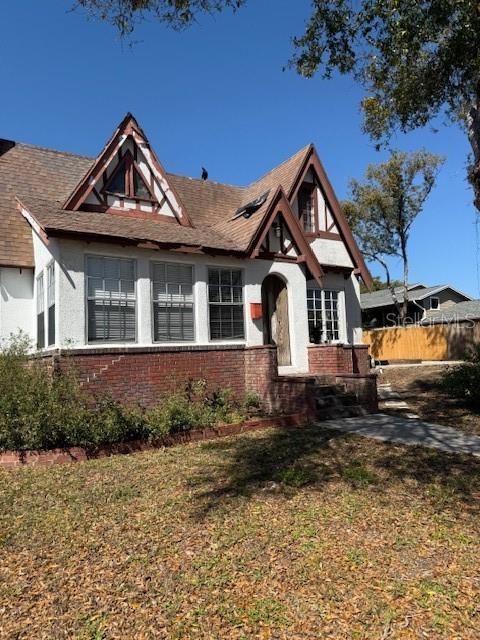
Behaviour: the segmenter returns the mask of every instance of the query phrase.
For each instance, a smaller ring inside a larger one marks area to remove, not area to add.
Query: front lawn
[[[210,639],[427,638],[477,638],[480,624],[479,518],[480,494],[480,460],[426,450],[405,448],[311,427],[286,430],[268,430],[199,444],[48,468],[28,468],[0,474],[0,637],[12,639]]]

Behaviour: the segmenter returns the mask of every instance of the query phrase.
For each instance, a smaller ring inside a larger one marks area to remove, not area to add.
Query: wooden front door
[[[263,322],[264,344],[273,344],[277,346],[277,354],[279,366],[291,365],[288,307],[288,293],[287,286],[281,278],[275,275],[271,275],[264,279],[262,286],[262,301],[264,324]]]

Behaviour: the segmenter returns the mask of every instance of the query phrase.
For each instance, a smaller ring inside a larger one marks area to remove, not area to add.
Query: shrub
[[[443,373],[442,380],[442,386],[446,393],[451,396],[462,400],[466,403],[480,410],[480,345],[476,345],[465,355],[465,362],[460,365],[449,368]]]
[[[228,389],[219,389],[209,392],[205,381],[190,381],[184,392],[165,397],[157,406],[149,409],[124,406],[108,396],[93,398],[83,390],[73,366],[64,366],[61,373],[50,373],[42,362],[28,357],[30,342],[20,334],[0,350],[0,450],[50,449],[58,447],[81,446],[88,448],[136,439],[158,439],[170,433],[179,433],[201,428],[207,428],[219,423],[239,421],[245,417],[244,408],[234,401],[232,392]]]
[[[27,355],[29,345],[24,336],[20,335],[11,340],[0,353],[0,449],[25,449],[48,448],[73,444],[83,429],[88,412],[87,406],[75,377],[68,372],[61,376],[51,375],[43,364],[34,360],[29,361]]]

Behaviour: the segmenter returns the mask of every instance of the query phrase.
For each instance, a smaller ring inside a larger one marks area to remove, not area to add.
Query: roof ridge
[[[34,144],[14,141],[15,146],[19,146],[36,149],[50,153],[53,153],[59,155],[64,155],[78,158],[87,159],[93,162],[96,157],[72,152],[59,150]]]
[[[258,178],[253,181],[246,186],[249,188],[256,184],[291,160],[296,156],[302,153],[308,151],[306,150],[314,147],[313,143],[309,143],[298,150],[287,158],[271,169],[263,174]]]
[[[211,184],[229,187],[237,189],[246,190],[248,186],[237,185],[229,183],[215,181],[210,179],[204,180],[201,178],[196,178],[189,176],[184,175],[169,171],[166,171],[167,175],[188,180],[189,180],[203,184]]]

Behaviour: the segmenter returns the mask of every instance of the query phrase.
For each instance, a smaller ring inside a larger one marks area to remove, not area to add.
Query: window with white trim
[[[55,266],[53,262],[47,266],[47,303],[48,325],[48,345],[50,346],[55,344],[56,337],[55,322]]]
[[[211,340],[234,339],[244,339],[245,335],[244,322],[243,279],[242,269],[218,268],[209,268],[208,273],[209,328]]]
[[[96,256],[88,256],[86,265],[87,293],[87,322],[88,342],[113,342],[136,341],[136,304],[135,261],[128,259],[112,258]]]
[[[340,336],[339,325],[339,300],[338,291],[312,288],[307,290],[307,306],[309,333],[310,342],[316,344],[332,342],[338,341]]]
[[[152,293],[153,315],[153,338],[155,342],[172,341],[193,341],[195,336],[194,327],[193,265],[170,263],[152,263]]]
[[[42,271],[37,277],[36,282],[36,305],[37,327],[37,349],[43,349],[45,346],[45,309],[44,286],[44,275]]]
[[[436,310],[440,308],[440,301],[439,297],[430,297],[429,302],[429,309],[432,310]]]

